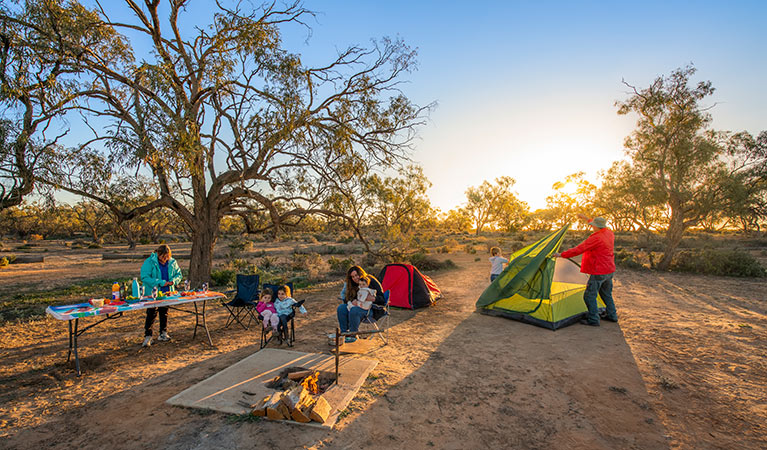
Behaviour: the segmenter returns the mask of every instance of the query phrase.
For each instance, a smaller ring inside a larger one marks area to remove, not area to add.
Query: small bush
[[[340,259],[331,256],[328,261],[328,264],[330,268],[329,275],[339,276],[346,275],[348,268],[356,264],[352,258]]]
[[[5,267],[9,265],[10,263],[10,262],[7,257],[4,257],[0,258],[0,267]]]
[[[31,234],[29,237],[30,240],[34,241],[38,241],[43,240],[43,236],[39,234]]]
[[[614,253],[616,265],[624,268],[633,269],[640,269],[645,268],[637,259],[635,254],[630,251],[623,249],[616,249],[615,253]]]
[[[476,254],[476,248],[470,243],[469,243],[464,246],[464,251],[469,254]]]
[[[103,247],[99,244],[95,242],[91,242],[93,243],[88,244],[88,248],[93,249],[99,249]]]
[[[234,240],[228,243],[229,248],[236,250],[243,251],[250,251],[253,249],[254,245],[252,241],[242,240]]]
[[[310,279],[318,279],[320,276],[328,271],[329,267],[328,263],[324,261],[322,257],[317,253],[304,254],[294,253],[292,259],[292,269],[296,271],[306,271]]]
[[[211,270],[211,280],[215,286],[227,286],[233,284],[235,280],[236,276],[236,271],[233,269],[220,269],[216,270]]]
[[[450,253],[450,247],[449,247],[446,245],[445,245],[438,249],[437,248],[437,253],[443,253],[447,254]]]
[[[455,263],[451,260],[439,261],[428,256],[422,253],[417,253],[410,255],[409,259],[411,264],[415,266],[422,271],[431,271],[454,268],[456,267]]]
[[[260,267],[264,269],[268,269],[276,265],[276,258],[274,257],[267,256],[263,256],[260,261],[259,266]]]
[[[746,252],[735,250],[689,250],[681,251],[674,256],[670,269],[675,271],[702,274],[737,277],[766,277],[767,273],[757,260]]]

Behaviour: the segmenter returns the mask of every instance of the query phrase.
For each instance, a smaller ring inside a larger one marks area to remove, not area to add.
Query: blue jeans
[[[501,275],[499,274],[491,274],[490,277],[490,281],[491,283],[497,278]]]
[[[337,314],[339,326],[342,333],[349,332],[357,332],[359,329],[359,325],[364,317],[371,313],[372,309],[366,310],[356,306],[352,307],[350,311],[347,307],[347,304],[343,303],[337,307]]]
[[[606,313],[608,318],[617,321],[617,313],[612,295],[613,283],[613,277],[614,273],[602,275],[590,275],[584,294],[584,301],[588,310],[588,322],[598,324],[600,320],[597,302],[597,293],[601,297],[606,306]]]

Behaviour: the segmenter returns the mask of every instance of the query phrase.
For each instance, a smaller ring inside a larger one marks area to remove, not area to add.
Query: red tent
[[[390,290],[390,306],[412,309],[429,306],[442,297],[441,292],[434,282],[427,276],[418,271],[416,267],[406,264],[390,264],[383,267],[378,277],[381,282],[384,291]]]

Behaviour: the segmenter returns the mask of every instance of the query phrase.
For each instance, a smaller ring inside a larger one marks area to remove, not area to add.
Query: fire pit
[[[312,421],[324,423],[330,414],[331,406],[322,395],[335,381],[335,373],[319,371],[298,367],[290,367],[281,371],[279,375],[266,382],[265,386],[277,392],[264,398],[258,403],[251,405],[253,415],[266,417],[271,420],[293,420],[306,423]]]

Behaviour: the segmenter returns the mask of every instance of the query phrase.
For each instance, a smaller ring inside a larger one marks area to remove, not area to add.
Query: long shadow
[[[344,447],[353,444],[359,447],[394,448],[621,448],[669,448],[664,427],[650,406],[648,393],[622,332],[617,324],[606,324],[598,329],[576,325],[555,332],[504,319],[472,313],[457,325],[453,330],[417,369],[393,386],[367,386],[367,395],[374,399],[335,435],[323,443],[332,447]],[[439,394],[431,396],[424,393],[423,386]]]

